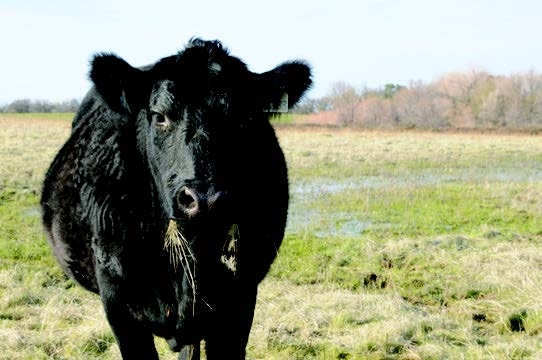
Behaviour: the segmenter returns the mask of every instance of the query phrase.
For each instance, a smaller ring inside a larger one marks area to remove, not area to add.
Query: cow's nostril
[[[193,188],[183,187],[180,191],[178,195],[178,203],[180,207],[187,215],[191,216],[196,215],[199,211],[199,202],[200,200],[197,193]]]

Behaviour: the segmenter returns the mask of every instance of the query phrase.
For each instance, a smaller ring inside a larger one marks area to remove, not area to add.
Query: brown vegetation
[[[447,74],[428,84],[420,82],[412,82],[407,86],[388,84],[381,90],[366,89],[359,91],[344,82],[340,82],[334,85],[329,96],[321,100],[324,104],[312,102],[313,114],[304,119],[304,123],[321,123],[352,127],[369,128],[405,128],[446,129],[524,129],[534,130],[542,128],[542,75],[530,72],[506,76],[495,76],[481,70],[472,69],[468,71]]]

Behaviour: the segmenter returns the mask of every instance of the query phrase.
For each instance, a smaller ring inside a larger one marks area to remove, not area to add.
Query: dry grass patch
[[[0,161],[0,187],[8,187],[26,188],[36,192],[40,187],[44,174],[61,143],[66,140],[71,129],[71,123],[64,119],[48,118],[44,119],[37,116],[24,117],[1,114],[0,119]]]

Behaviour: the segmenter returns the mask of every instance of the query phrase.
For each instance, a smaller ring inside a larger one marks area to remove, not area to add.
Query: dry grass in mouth
[[[166,233],[164,245],[164,249],[170,254],[170,261],[176,271],[179,264],[181,264],[185,273],[188,277],[188,280],[193,290],[193,313],[194,311],[196,293],[195,270],[195,265],[192,269],[189,259],[192,259],[192,262],[195,262],[195,258],[189,246],[186,238],[182,234],[179,229],[176,220],[170,219]]]

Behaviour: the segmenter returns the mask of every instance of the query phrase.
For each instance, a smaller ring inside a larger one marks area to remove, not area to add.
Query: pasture
[[[268,277],[261,284],[253,327],[247,350],[247,359],[542,359],[542,135],[522,134],[443,133],[414,131],[396,132],[371,131],[279,125],[276,129],[290,168],[291,204],[286,238]],[[14,115],[0,114],[0,359],[121,359],[98,297],[81,289],[63,275],[52,257],[42,231],[38,204],[44,171],[70,132],[70,115]],[[176,359],[162,339],[155,339],[162,359]]]

